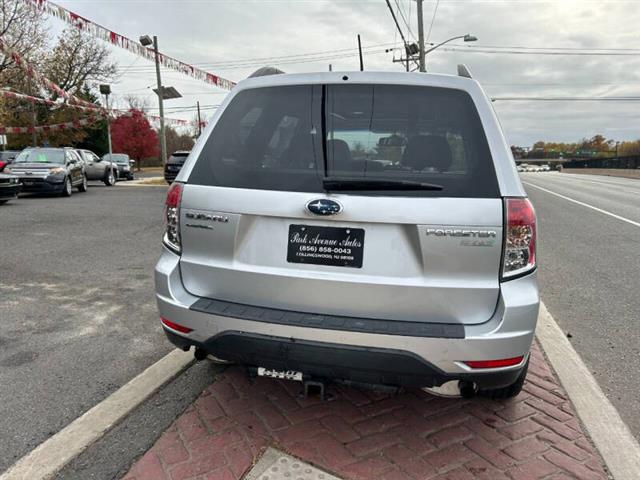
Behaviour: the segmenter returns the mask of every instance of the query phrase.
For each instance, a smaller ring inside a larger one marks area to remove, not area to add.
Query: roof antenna
[[[363,57],[361,43],[361,39],[360,34],[357,35],[358,41],[359,56],[360,64],[360,71],[364,71]]]

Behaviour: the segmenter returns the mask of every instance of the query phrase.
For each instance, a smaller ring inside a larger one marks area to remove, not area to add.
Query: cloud
[[[335,70],[353,70],[359,67],[355,54],[356,42],[356,34],[361,33],[366,53],[364,66],[370,70],[403,70],[403,64],[392,63],[393,53],[385,53],[384,48],[399,38],[384,0],[248,0],[114,1],[59,0],[62,5],[118,32],[137,39],[140,34],[157,34],[163,52],[233,80],[243,79],[262,64],[274,64],[288,72],[326,71],[330,62]],[[466,63],[491,97],[523,96],[640,96],[640,48],[636,26],[640,23],[640,4],[635,1],[503,1],[441,0],[430,41],[441,41],[454,35],[472,33],[480,39],[466,51],[437,50],[428,55],[428,71],[454,74],[457,63]],[[496,102],[495,106],[509,142],[527,146],[538,140],[572,141],[598,133],[620,140],[640,138],[640,102]],[[220,91],[176,73],[164,71],[165,84],[176,86],[185,97],[167,103],[167,116],[192,119],[197,99],[206,107],[204,116],[209,116],[223,97]],[[146,96],[155,108],[155,97],[146,87],[156,84],[152,65],[121,51],[113,51],[123,74],[113,88],[116,95],[134,94]],[[472,50],[491,46],[565,47],[576,48],[638,48],[636,56],[555,56],[478,53]],[[310,52],[327,52],[316,62],[291,63],[291,58],[276,63],[271,60],[249,62],[255,58],[292,56]],[[416,33],[416,8],[413,0],[397,0]],[[425,2],[425,21],[428,29],[435,2]]]

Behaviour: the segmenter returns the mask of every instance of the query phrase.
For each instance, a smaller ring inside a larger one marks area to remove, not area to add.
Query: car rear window
[[[445,88],[412,86],[355,84],[351,85],[302,85],[249,89],[237,94],[222,114],[197,161],[188,181],[192,184],[241,188],[289,191],[324,192],[322,178],[333,177],[352,179],[408,181],[441,185],[443,190],[394,191],[358,190],[358,195],[381,195],[467,197],[499,197],[499,191],[492,160],[483,127],[471,97],[464,91]]]

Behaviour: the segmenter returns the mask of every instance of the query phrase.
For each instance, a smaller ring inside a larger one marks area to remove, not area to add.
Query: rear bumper
[[[245,314],[202,309],[202,299],[189,294],[182,285],[178,256],[164,249],[155,271],[156,297],[161,317],[194,330],[185,335],[165,327],[165,331],[173,343],[182,348],[195,345],[220,358],[254,366],[279,369],[299,370],[308,375],[394,385],[427,386],[439,385],[450,380],[471,380],[486,388],[505,386],[513,382],[524,366],[534,335],[538,311],[539,301],[536,273],[502,284],[499,302],[493,317],[485,323],[463,327],[463,335],[445,333],[442,337],[412,331],[400,332],[394,329],[394,321],[381,321],[390,324],[388,333],[380,333],[380,329],[332,329],[329,321],[319,326],[303,322],[272,322],[264,318],[257,319],[251,316],[257,314],[254,307],[247,307]],[[491,360],[517,357],[526,356],[520,364],[504,368],[473,370],[461,362],[467,360]]]

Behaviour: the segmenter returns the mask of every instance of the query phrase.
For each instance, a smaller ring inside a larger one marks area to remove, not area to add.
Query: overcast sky
[[[403,70],[402,64],[392,63],[393,53],[385,53],[383,49],[402,44],[384,0],[59,0],[59,4],[112,30],[135,39],[141,34],[158,35],[161,52],[234,81],[240,81],[261,65],[275,65],[288,72],[326,71],[330,62],[335,70],[353,70],[358,68],[356,34],[361,34],[365,51],[365,69],[370,70]],[[458,62],[466,64],[491,97],[536,96],[640,96],[640,0],[617,1],[561,0],[552,1],[440,0],[428,42],[439,42],[456,35],[471,33],[480,39],[473,44],[451,43],[468,51],[437,50],[427,56],[428,72],[454,73]],[[640,139],[640,101],[582,101],[578,102],[496,101],[495,106],[510,144],[529,146],[537,140],[574,141],[600,133],[617,140]],[[168,117],[192,119],[195,111],[177,110],[193,107],[198,99],[203,106],[203,113],[207,118],[224,97],[225,92],[172,71],[163,70],[163,83],[177,88],[185,97],[165,103]],[[149,87],[156,83],[152,63],[111,46],[119,68],[119,79],[111,86],[117,96],[135,95],[148,99],[153,112],[157,112],[157,102]],[[542,55],[483,53],[472,51],[496,47],[533,47],[582,49],[620,49],[617,55]],[[416,3],[412,0],[390,0],[395,10],[399,6],[417,38]],[[253,59],[319,53],[323,60],[295,63]],[[425,0],[425,29],[429,30],[436,3]],[[53,35],[63,26],[53,17],[50,21]],[[413,37],[400,17],[406,37]]]

